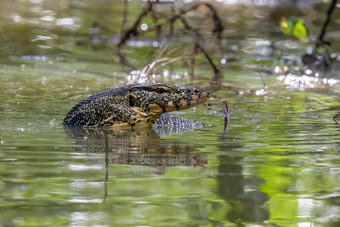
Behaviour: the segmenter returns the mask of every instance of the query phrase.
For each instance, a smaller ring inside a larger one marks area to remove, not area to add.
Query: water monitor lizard
[[[205,102],[209,98],[209,93],[197,87],[191,86],[179,86],[162,83],[139,84],[127,85],[96,93],[88,97],[77,104],[68,112],[63,122],[64,126],[87,126],[110,127],[151,127],[154,123],[171,125],[174,118],[168,115],[164,115],[161,119],[159,119],[162,114],[173,111],[186,109]]]

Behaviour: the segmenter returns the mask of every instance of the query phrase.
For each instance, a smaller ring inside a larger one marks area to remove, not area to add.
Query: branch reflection
[[[260,186],[264,181],[264,180],[255,176],[249,177],[244,177],[244,164],[242,164],[243,159],[240,155],[234,154],[228,152],[228,154],[222,154],[218,156],[219,162],[217,180],[217,194],[227,202],[231,207],[226,216],[229,221],[237,224],[237,226],[246,226],[242,223],[263,222],[269,218],[269,211],[264,206],[265,202],[270,198],[267,194],[259,190]],[[220,137],[220,150],[228,150],[232,149],[229,142],[231,140],[227,138],[227,131],[229,124],[227,121],[223,132]]]

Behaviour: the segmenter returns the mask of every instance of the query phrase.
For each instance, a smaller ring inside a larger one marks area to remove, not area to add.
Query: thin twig
[[[127,22],[128,12],[128,0],[124,0],[124,6],[123,17],[121,27],[121,33],[125,30],[125,26]]]
[[[185,10],[181,9],[178,14],[173,14],[169,21],[170,23],[170,29],[168,37],[172,37],[174,28],[174,24],[176,20],[180,20],[184,26],[186,30],[193,30],[193,28],[188,24],[186,20],[183,16],[189,12],[194,11],[199,8],[199,6],[203,5],[207,7],[212,13],[212,17],[214,24],[214,28],[212,31],[213,33],[217,33],[217,38],[220,39],[221,35],[224,30],[224,28],[222,24],[222,21],[217,12],[215,8],[209,3],[198,3]]]
[[[267,87],[267,86],[263,76],[261,72],[260,75],[264,88],[265,90]]]
[[[216,9],[209,3],[203,3],[212,13],[213,14],[212,16],[214,23],[214,29],[212,31],[213,33],[217,33],[217,38],[220,39],[221,37],[222,31],[223,33],[224,28],[222,24],[222,20],[221,19],[217,13]]]
[[[161,57],[167,49],[168,48],[168,44],[164,46],[164,47],[159,54],[158,53],[157,59],[161,58]]]
[[[178,48],[176,47],[172,49],[167,52],[167,55],[170,55],[177,52],[178,50]]]
[[[197,31],[195,34],[195,41],[193,46],[192,55],[191,53],[190,69],[190,79],[192,83],[194,76],[194,71],[196,59],[197,51],[198,53],[199,41],[199,34]]]
[[[149,1],[148,0],[148,4],[137,18],[133,24],[129,29],[125,31],[124,35],[121,37],[120,41],[117,45],[117,47],[121,47],[131,36],[134,36],[138,34],[138,30],[137,29],[143,17],[145,17],[151,10],[153,6],[153,3]]]
[[[130,62],[126,57],[121,51],[121,47],[117,47],[116,50],[116,52],[119,57],[120,61],[119,60],[120,64],[127,66],[128,66],[135,69],[136,67],[132,64]]]
[[[161,15],[157,13],[152,9],[154,8],[151,8],[150,14],[154,24],[155,24],[156,35],[156,39],[159,39],[161,35],[162,29],[162,25],[161,25],[158,23],[159,19],[157,15]]]
[[[140,76],[146,78],[144,79],[149,79],[149,77],[151,74],[153,69],[156,69],[156,65],[160,63],[162,63],[162,66],[169,64],[182,58],[182,56],[175,58],[163,58],[157,59],[146,66],[143,69],[140,74]]]
[[[219,75],[220,73],[220,71],[213,62],[213,61],[209,55],[205,50],[200,44],[198,44],[198,48],[203,52],[208,61],[212,67],[214,71],[215,76],[216,75]]]
[[[127,60],[126,56],[122,53],[121,48],[121,47],[130,37],[138,34],[138,30],[137,29],[143,17],[144,17],[149,13],[152,8],[153,5],[154,4],[149,1],[148,0],[148,5],[145,7],[131,27],[122,34],[119,42],[117,45],[116,51],[118,56],[119,56],[120,62],[123,65],[127,65],[133,67],[133,65]],[[124,18],[126,15],[127,17],[127,11],[125,16],[125,10],[124,12],[123,18],[122,25],[122,30],[125,25],[126,21]],[[127,7],[127,2],[126,5]]]
[[[187,22],[185,18],[180,16],[180,18],[179,16],[180,20],[184,26],[185,29],[190,31],[194,30],[193,29]]]
[[[172,37],[174,28],[174,24],[176,20],[180,19],[180,20],[184,26],[186,30],[192,30],[192,28],[186,21],[183,17],[185,14],[189,12],[197,9],[199,5],[198,3],[190,8],[186,9],[187,10],[180,9],[178,14],[174,14],[169,20],[170,24],[170,29],[168,37]]]
[[[174,62],[179,60],[183,58],[183,56],[178,56],[180,57],[173,58],[168,60],[168,61],[161,63],[162,68],[163,67]],[[155,66],[154,69],[155,70],[159,67]]]
[[[121,66],[123,66],[123,64],[121,64],[121,59],[119,55],[119,59],[117,59],[117,57],[107,50],[106,52],[108,56],[110,56],[113,60],[114,61],[117,63],[120,63],[121,67],[122,67],[122,71],[123,69],[127,74],[131,72],[131,70],[129,69],[127,69]],[[135,70],[137,69],[137,67],[133,65],[129,62],[127,62],[129,63],[124,66],[129,66],[129,68],[133,68],[131,69]],[[124,58],[126,58],[125,55]]]
[[[316,48],[317,48],[323,44],[327,44],[324,39],[325,33],[326,33],[326,29],[330,21],[331,17],[332,14],[335,8],[336,8],[337,0],[332,0],[332,2],[329,8],[327,13],[327,17],[324,23],[321,31],[316,43]]]

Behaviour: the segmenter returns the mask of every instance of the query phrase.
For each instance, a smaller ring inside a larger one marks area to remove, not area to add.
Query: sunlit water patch
[[[319,78],[318,74],[310,76],[306,75],[295,75],[291,73],[288,73],[290,74],[278,76],[277,79],[290,87],[290,88],[297,89],[315,88],[322,87],[331,87],[340,82],[338,81],[340,80],[333,78]]]

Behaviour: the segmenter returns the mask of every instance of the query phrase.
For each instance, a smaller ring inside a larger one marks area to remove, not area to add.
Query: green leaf
[[[308,33],[307,29],[304,24],[304,21],[301,19],[300,18],[296,24],[295,24],[293,32],[293,35],[298,38],[303,38],[301,39],[307,38]]]
[[[293,36],[300,39],[306,39],[308,35],[308,31],[304,23],[304,20],[300,18],[294,17],[296,16],[291,16],[287,21],[286,17],[282,17],[280,21],[280,26],[281,30],[284,34],[289,36]]]

